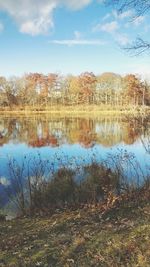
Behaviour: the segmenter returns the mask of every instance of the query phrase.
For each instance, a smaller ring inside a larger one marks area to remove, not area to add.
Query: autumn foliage
[[[39,73],[29,73],[20,78],[14,77],[10,79],[6,79],[5,77],[0,77],[0,100],[1,108],[10,108],[14,107],[19,108],[25,108],[44,109],[52,106],[53,105],[75,105],[84,104],[107,105],[115,107],[120,106],[144,106],[150,104],[150,86],[148,82],[133,74],[129,74],[125,76],[121,76],[117,74],[108,72],[97,76],[90,72],[85,72],[77,76],[69,75],[65,77],[56,73],[50,73],[46,75]]]

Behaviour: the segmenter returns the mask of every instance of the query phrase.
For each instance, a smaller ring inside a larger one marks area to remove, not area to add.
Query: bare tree
[[[110,0],[106,0],[105,2],[109,4],[112,4],[116,6],[119,12],[122,12],[129,9],[134,9],[136,13],[137,16],[139,16],[143,15],[148,12],[150,11],[150,1],[148,0],[112,0],[114,1]]]
[[[150,1],[148,0],[110,0],[106,0],[105,3],[107,3],[109,5],[113,5],[118,11],[118,13],[121,13],[128,10],[133,9],[135,12],[132,19],[135,20],[144,15],[150,12]],[[132,53],[135,55],[139,55],[147,51],[149,52],[150,48],[150,41],[144,40],[140,37],[137,37],[136,39],[131,46],[125,48],[128,52]]]

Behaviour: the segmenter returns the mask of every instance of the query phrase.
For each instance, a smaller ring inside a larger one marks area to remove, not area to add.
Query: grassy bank
[[[55,214],[50,217],[39,214],[31,218],[25,217],[12,220],[12,221],[0,223],[0,266],[14,267],[21,266],[50,266],[54,267],[70,266],[83,267],[100,266],[107,267],[111,266],[115,267],[120,266],[133,266],[146,267],[150,266],[150,206],[149,202],[150,198],[150,191],[147,187],[139,196],[138,192],[133,192],[129,196],[125,196],[119,200],[112,202],[110,206],[99,206],[91,205],[76,209],[57,210]]]
[[[150,109],[149,107],[145,107],[137,106],[136,107],[132,106],[124,106],[126,107],[120,106],[116,106],[96,105],[81,105],[69,106],[65,106],[57,105],[59,106],[43,107],[33,107],[29,106],[25,107],[17,107],[15,106],[11,108],[1,108],[0,111],[0,115],[13,115],[20,114],[24,115],[41,114],[49,114],[68,115],[89,115],[92,113],[97,115],[101,114],[108,115],[114,115],[123,114],[128,115],[137,114],[148,114],[150,113]]]

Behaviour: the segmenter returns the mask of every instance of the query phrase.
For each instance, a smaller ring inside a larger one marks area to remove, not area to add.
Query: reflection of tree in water
[[[30,130],[28,133],[28,145],[32,146],[33,147],[53,146],[58,146],[59,144],[58,140],[57,135],[55,137],[55,131],[53,134],[53,129],[51,123],[50,124],[48,120],[44,120],[40,119],[36,121],[35,122],[36,126],[33,128],[35,129],[33,133]],[[55,125],[55,122],[54,123]]]
[[[94,143],[96,140],[96,134],[94,130],[95,127],[94,122],[92,119],[82,119],[80,118],[73,121],[73,124],[68,134],[68,138],[71,143],[79,143],[85,147],[92,147]]]
[[[58,146],[58,142],[57,138],[54,137],[56,136],[51,136],[49,135],[45,138],[38,138],[34,141],[33,142],[29,142],[29,145],[33,147],[39,147],[50,146],[48,145],[53,146]]]
[[[139,119],[135,118],[129,119],[123,119],[120,117],[105,117],[90,119],[92,118],[55,118],[43,117],[37,116],[39,117],[21,118],[22,117],[13,119],[9,118],[1,118],[0,123],[0,145],[7,144],[10,140],[15,143],[25,143],[33,147],[54,146],[58,146],[62,144],[67,143],[71,144],[78,143],[82,145],[87,148],[92,146],[96,143],[98,143],[108,147],[115,145],[123,141],[127,144],[133,144],[136,140],[141,139],[143,143],[150,137],[149,127],[148,120],[144,119]],[[147,148],[147,140],[145,144],[144,144]]]
[[[4,118],[2,119],[1,120],[1,125],[3,125],[3,131],[1,128],[1,145],[8,143],[10,140],[15,143],[16,142],[23,142],[28,143],[29,132],[32,131],[33,134],[35,132],[35,128],[33,122],[29,120],[28,122],[26,119],[21,120],[23,119],[19,118],[14,119],[8,118]],[[34,136],[35,138],[35,135]]]
[[[8,141],[13,139],[14,141],[17,140],[18,133],[20,129],[19,124],[20,123],[17,123],[16,119],[11,119],[10,121],[6,119],[7,120],[1,120],[0,125],[0,145],[2,146],[4,144],[10,142]]]
[[[141,141],[143,145],[143,147],[144,147],[146,152],[149,154],[150,154],[150,135],[149,135],[146,140],[142,137],[141,136]],[[149,132],[149,134],[150,134],[150,133]]]
[[[121,142],[122,140],[121,120],[122,119],[118,118],[107,117],[102,119],[96,120],[95,129],[97,136],[97,142],[103,145],[104,146],[109,147],[117,144]]]
[[[127,126],[126,127],[126,131],[124,130],[125,135],[124,136],[123,141],[127,144],[133,144],[136,140],[140,140],[143,145],[144,149],[145,147],[146,152],[150,154],[150,123],[148,117],[141,117],[139,118],[135,118],[131,119],[127,118],[129,119],[122,125],[129,125]]]
[[[122,122],[123,132],[123,138],[122,138],[125,143],[125,144],[129,144],[130,145],[134,143],[135,141],[139,139],[143,132],[142,122],[141,122],[135,118],[136,119],[130,119],[126,120],[123,124]]]
[[[143,130],[142,134],[140,138],[144,148],[145,148],[145,150],[149,155],[150,153],[150,123],[149,118],[145,118],[147,119],[144,119],[142,124]]]

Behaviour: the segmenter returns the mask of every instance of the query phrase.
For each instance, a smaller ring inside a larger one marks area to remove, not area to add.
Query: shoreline
[[[30,107],[22,109],[15,109],[17,108],[11,109],[0,109],[0,115],[40,115],[44,114],[51,115],[78,115],[85,115],[89,116],[92,112],[92,116],[95,115],[144,115],[146,116],[150,114],[150,108],[148,107],[129,107],[123,108],[125,107],[120,108],[114,107],[114,109],[111,107],[107,107],[87,106],[66,106],[53,106],[53,107],[45,109],[37,108],[32,108]]]
[[[128,200],[123,204],[113,205],[110,209],[103,210],[99,207],[91,205],[86,207],[75,209],[68,209],[63,211],[59,211],[52,215],[38,215],[30,217],[21,217],[5,222],[0,222],[1,241],[0,266],[6,267],[11,266],[57,266],[110,266],[110,264],[117,267],[130,265],[134,266],[149,266],[149,253],[150,223],[150,206],[146,199],[142,201]]]

